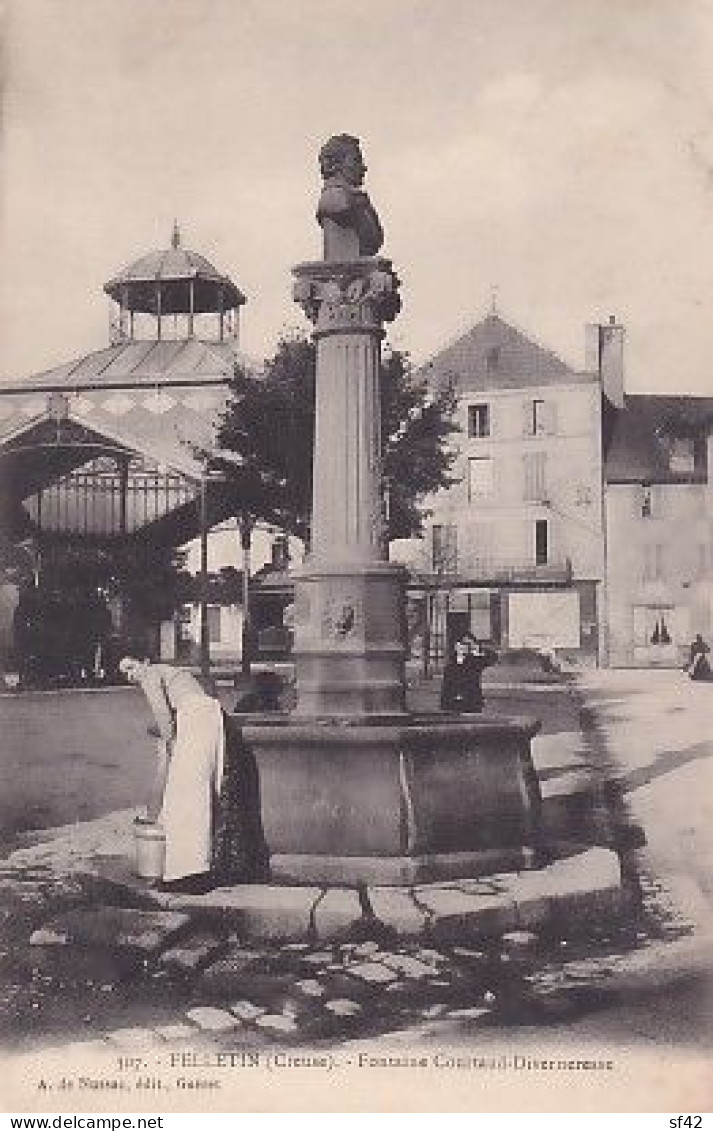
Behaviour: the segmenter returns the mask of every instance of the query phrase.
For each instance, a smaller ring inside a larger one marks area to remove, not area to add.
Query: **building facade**
[[[430,382],[454,381],[457,387],[459,432],[456,436],[455,485],[430,500],[425,537],[417,549],[411,548],[408,564],[421,581],[435,656],[442,655],[451,636],[467,626],[479,636],[509,648],[532,646],[575,650],[596,657],[603,562],[602,435],[602,388],[598,371],[577,371],[493,313],[430,361],[426,372]]]
[[[713,437],[713,397],[628,396],[614,420],[606,457],[606,520],[608,660],[612,666],[681,666],[687,661],[690,640],[697,632],[709,638],[713,628],[713,513],[710,478]]]
[[[713,493],[709,476],[713,454],[713,397],[626,395],[624,380],[624,328],[614,320],[586,326],[584,370],[576,371],[493,313],[431,360],[427,370],[430,381],[454,380],[458,393],[458,432],[454,439],[456,484],[432,499],[423,541],[399,547],[399,556],[412,570],[411,632],[437,659],[445,654],[450,639],[465,628],[506,648],[535,647],[571,652],[581,659],[617,666],[683,666],[694,634],[713,634]]]

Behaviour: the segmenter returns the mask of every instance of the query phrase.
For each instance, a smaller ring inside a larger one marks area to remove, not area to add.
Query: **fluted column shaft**
[[[331,333],[317,338],[316,410],[313,501],[312,552],[314,561],[324,565],[331,563],[368,563],[385,559],[380,481],[381,477],[379,341],[374,332]]]
[[[295,664],[298,713],[306,715],[371,715],[404,710],[403,574],[399,567],[388,565],[381,495],[381,444],[380,347],[383,322],[398,312],[397,280],[387,260],[364,258],[351,261],[308,263],[295,268],[295,296],[315,325],[316,354],[315,433],[311,554],[295,585]]]

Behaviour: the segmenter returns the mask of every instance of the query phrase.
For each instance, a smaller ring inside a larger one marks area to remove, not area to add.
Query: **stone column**
[[[295,655],[298,713],[307,716],[368,715],[401,712],[404,707],[404,591],[402,569],[388,564],[381,493],[380,381],[380,349],[384,321],[393,319],[399,310],[398,280],[388,259],[365,257],[343,262],[314,262],[296,266],[294,296],[314,323],[317,352],[316,370],[315,441],[311,556],[296,581],[295,618]]]

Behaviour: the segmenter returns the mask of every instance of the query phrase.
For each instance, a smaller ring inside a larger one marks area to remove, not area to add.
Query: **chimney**
[[[618,323],[612,314],[606,324],[587,324],[585,334],[586,369],[599,375],[603,392],[615,407],[622,408],[624,404],[624,339],[625,331],[623,325]]]

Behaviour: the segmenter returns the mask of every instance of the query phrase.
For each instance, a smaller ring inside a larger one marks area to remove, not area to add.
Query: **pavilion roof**
[[[193,300],[195,312],[218,311],[221,306],[226,310],[238,307],[246,303],[246,297],[230,278],[221,272],[202,255],[181,246],[175,235],[173,245],[167,249],[151,251],[126,266],[104,285],[104,291],[112,297],[132,310],[154,312],[157,285],[162,291],[162,308],[165,313],[187,312],[189,304],[189,283],[195,283]]]
[[[222,383],[232,377],[236,363],[252,370],[258,368],[254,362],[236,350],[232,343],[207,341],[192,338],[183,340],[157,341],[128,340],[85,355],[25,378],[0,382],[0,398],[7,393],[28,392],[32,390],[61,391],[146,385]]]

